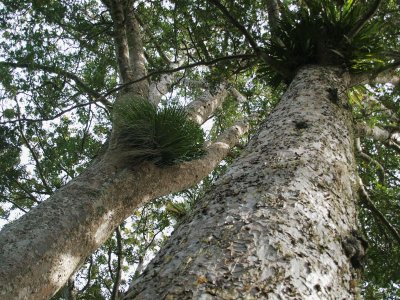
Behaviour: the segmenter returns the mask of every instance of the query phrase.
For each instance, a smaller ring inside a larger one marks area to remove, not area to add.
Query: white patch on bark
[[[108,238],[110,227],[112,227],[115,212],[112,210],[110,211],[109,211],[104,215],[102,219],[101,224],[95,231],[94,236],[95,242],[99,244],[103,242],[104,240]]]
[[[69,253],[64,253],[59,256],[58,262],[50,272],[50,279],[53,285],[58,285],[61,283],[65,283],[68,279],[70,276],[71,269],[74,270],[76,265],[80,262],[81,258],[73,255]]]

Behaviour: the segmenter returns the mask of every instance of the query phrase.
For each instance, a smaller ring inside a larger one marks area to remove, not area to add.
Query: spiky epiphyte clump
[[[138,161],[145,160],[153,161],[158,165],[169,165],[198,158],[204,154],[203,143],[204,145],[204,135],[202,130],[198,124],[190,120],[186,112],[183,108],[176,106],[169,106],[159,109],[154,105],[148,101],[141,99],[133,99],[130,101],[125,101],[114,108],[114,124],[116,127],[116,142],[127,158]]]
[[[364,22],[360,22],[370,7],[361,1],[347,0],[342,2],[327,0],[308,0],[294,10],[287,6],[283,7],[284,11],[272,38],[267,41],[266,50],[269,56],[274,60],[289,74],[294,75],[297,69],[302,66],[308,64],[334,65],[344,67],[355,73],[373,70],[383,66],[388,61],[384,56],[381,32],[384,24],[377,18],[372,18]],[[272,85],[277,86],[282,82],[290,82],[292,78],[285,78],[267,65],[262,64],[257,72]]]

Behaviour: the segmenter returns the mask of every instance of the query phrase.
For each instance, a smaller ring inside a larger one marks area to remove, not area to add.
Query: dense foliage
[[[30,210],[79,173],[99,153],[102,143],[109,137],[113,113],[124,115],[120,141],[136,145],[135,157],[145,157],[159,164],[169,164],[198,157],[202,154],[203,132],[187,119],[186,113],[180,107],[199,97],[206,90],[212,91],[222,82],[226,81],[243,95],[247,101],[239,101],[231,95],[214,117],[211,130],[207,131],[207,139],[212,139],[239,118],[250,118],[254,130],[261,120],[272,110],[290,79],[299,66],[310,63],[338,65],[354,73],[369,72],[371,79],[380,72],[399,65],[400,57],[399,47],[400,11],[397,1],[352,0],[342,1],[279,1],[282,17],[277,27],[271,28],[267,21],[266,1],[222,1],[229,13],[254,39],[255,46],[250,47],[244,33],[209,1],[180,0],[170,1],[132,1],[131,6],[141,23],[149,76],[155,80],[171,69],[169,62],[178,61],[184,66],[177,71],[169,93],[162,98],[163,109],[138,101],[136,106],[111,108],[120,87],[114,41],[112,21],[106,5],[109,1],[82,0],[42,1],[4,0],[0,4],[0,216],[6,223]],[[116,288],[125,289],[131,279],[139,274],[153,253],[161,246],[174,225],[229,165],[241,149],[235,149],[201,185],[176,195],[159,199],[137,211],[121,225],[103,247],[93,254],[71,282],[55,298],[60,299],[73,290],[80,299],[107,299],[111,297],[119,272],[123,279]],[[398,144],[361,137],[359,159],[359,171],[371,201],[360,200],[360,221],[369,246],[362,287],[365,299],[400,299],[400,244],[379,214],[396,230],[400,232],[400,161]],[[375,82],[354,87],[348,95],[356,121],[383,128],[393,133],[400,131],[400,85],[399,81],[387,84]],[[377,4],[377,10],[364,22],[363,17]],[[269,54],[270,60],[257,60],[260,52]],[[270,67],[271,59],[280,68]],[[171,139],[175,149],[170,152]],[[181,126],[169,126],[178,122]]]

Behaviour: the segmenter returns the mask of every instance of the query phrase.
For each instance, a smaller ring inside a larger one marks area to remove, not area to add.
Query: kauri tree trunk
[[[348,241],[360,244],[354,234],[357,224],[356,208],[357,190],[357,178],[353,145],[352,119],[344,98],[349,76],[332,67],[307,66],[299,71],[277,107],[262,125],[240,157],[197,205],[187,218],[175,231],[166,245],[125,295],[125,299],[348,299],[354,298],[354,281],[356,273],[351,262],[357,266],[357,255],[362,249],[352,251]]]

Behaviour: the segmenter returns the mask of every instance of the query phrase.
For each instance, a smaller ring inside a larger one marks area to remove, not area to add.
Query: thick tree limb
[[[227,83],[221,83],[215,91],[211,94],[208,90],[204,92],[202,96],[198,99],[190,103],[186,108],[192,120],[199,124],[202,124],[209,119],[211,115],[215,112],[215,110],[221,106],[226,97],[228,93],[227,88]]]
[[[75,292],[76,294],[74,278],[73,277],[69,279],[68,279],[67,283],[63,289],[63,290],[62,294],[65,300],[76,300],[76,297]]]
[[[151,82],[149,89],[148,98],[150,102],[156,105],[161,101],[162,96],[163,96],[168,93],[168,90],[173,81],[176,76],[174,75],[177,73],[170,73],[166,74],[162,74],[159,79],[160,80]],[[171,70],[172,69],[178,67],[181,63],[170,63]]]
[[[400,61],[395,61],[385,67],[375,71],[371,72],[367,72],[359,74],[352,74],[351,79],[350,86],[353,86],[367,84],[384,84],[388,83],[396,86],[400,84],[400,76],[398,75],[398,71],[396,71],[400,66]]]
[[[149,38],[150,41],[153,45],[162,59],[166,64],[170,64],[171,63],[170,59],[169,59],[161,48],[159,44],[159,42],[154,39],[153,34],[143,21],[141,19],[139,15],[133,12],[135,18],[144,32],[147,38]]]
[[[124,7],[122,0],[110,0],[109,3],[111,17],[113,21],[114,25],[114,36],[116,47],[117,57],[119,69],[122,81],[124,83],[134,80],[133,73],[130,63],[130,57],[128,41],[125,24]]]
[[[373,213],[373,215],[379,219],[392,235],[396,241],[400,244],[400,235],[398,231],[396,229],[386,218],[379,210],[375,205],[371,199],[362,182],[360,178],[360,191],[361,199],[365,204],[369,210]]]
[[[126,30],[129,49],[130,66],[131,66],[133,74],[131,80],[136,80],[145,76],[147,71],[146,68],[146,62],[143,45],[142,43],[141,30],[139,23],[134,14],[131,5],[128,4],[125,10]],[[140,95],[143,97],[147,97],[149,88],[149,84],[147,80],[143,80],[138,82],[132,86],[136,94]]]
[[[373,96],[367,96],[363,99],[362,103],[364,108],[367,109],[371,109],[375,111],[374,108],[378,108],[377,110],[380,112],[384,113],[388,118],[389,119],[396,123],[400,121],[396,113],[387,107],[380,101]]]
[[[266,7],[268,15],[268,22],[271,28],[271,31],[274,32],[278,26],[279,20],[279,6],[277,0],[266,0]]]
[[[366,136],[378,141],[382,142],[388,146],[394,149],[398,152],[400,153],[400,132],[394,131],[392,132],[383,128],[376,126],[371,127],[364,123],[359,123],[355,126],[358,136]]]
[[[162,168],[156,166],[150,161],[138,165],[130,164],[116,151],[109,151],[99,158],[79,176],[57,191],[48,199],[14,222],[6,225],[0,233],[0,260],[6,268],[0,268],[0,296],[5,299],[22,298],[37,299],[48,298],[64,285],[68,279],[93,251],[103,243],[120,223],[130,215],[133,210],[155,198],[191,187],[207,176],[240,140],[240,136],[248,130],[247,124],[239,123],[228,130],[206,149],[206,155],[200,159]],[[25,261],[20,261],[21,253],[29,254]],[[60,226],[54,226],[55,219]]]
[[[205,88],[207,84],[206,83],[204,80],[192,80],[188,78],[182,78],[182,80],[180,82],[185,86],[193,88]]]
[[[235,87],[231,86],[229,89],[230,93],[237,99],[239,103],[242,103],[247,102],[247,98],[236,89]]]

